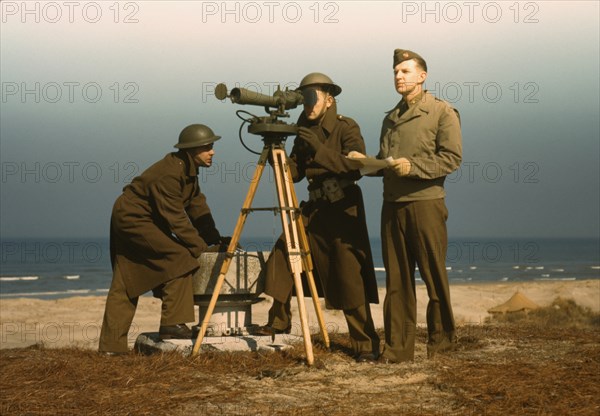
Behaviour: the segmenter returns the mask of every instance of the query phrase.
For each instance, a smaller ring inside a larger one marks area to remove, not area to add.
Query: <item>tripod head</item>
[[[306,97],[298,90],[288,90],[282,91],[279,86],[272,96],[267,95],[241,88],[233,88],[228,95],[226,84],[220,83],[215,88],[215,95],[217,99],[222,100],[229,97],[233,103],[263,106],[269,116],[259,117],[244,111],[242,112],[253,116],[248,119],[243,118],[239,115],[242,111],[237,112],[238,117],[249,123],[248,130],[249,133],[262,136],[266,144],[279,144],[284,141],[288,136],[297,134],[298,128],[295,124],[287,123],[279,119],[290,117],[286,110],[295,108],[302,103],[311,106],[317,102],[317,97],[315,92],[311,91]]]

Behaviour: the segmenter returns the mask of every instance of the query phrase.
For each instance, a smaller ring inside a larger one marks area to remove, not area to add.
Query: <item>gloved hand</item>
[[[204,251],[207,252],[212,253],[223,252],[227,252],[228,247],[231,240],[231,237],[225,237],[221,236],[217,242],[210,246]]]
[[[222,252],[227,252],[229,245],[231,241],[232,237],[229,236],[225,237],[221,236],[219,244],[219,251]],[[236,247],[236,251],[238,250],[242,250],[241,246],[238,241]]]
[[[220,245],[216,244],[208,247],[204,252],[209,253],[216,253],[221,251],[220,249]]]
[[[316,153],[323,144],[319,139],[317,135],[310,129],[305,127],[300,127],[298,130],[298,136],[312,147]]]
[[[226,252],[231,241],[232,237],[229,236],[225,237],[221,236],[219,243],[220,248],[219,249],[220,252]]]

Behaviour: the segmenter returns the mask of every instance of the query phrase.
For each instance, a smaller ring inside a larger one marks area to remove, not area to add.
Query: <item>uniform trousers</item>
[[[415,266],[417,265],[422,279],[426,286],[429,299],[426,312],[428,333],[428,343],[435,344],[441,342],[445,336],[452,341],[454,337],[455,327],[445,263],[448,242],[447,237],[446,223],[448,212],[443,199],[403,202],[390,202],[384,201],[381,218],[381,233],[383,260],[386,271],[386,296],[383,304],[385,335],[384,358],[399,362],[413,359],[417,319],[416,307]]]
[[[379,337],[375,330],[370,308],[368,303],[353,309],[343,310],[348,327],[352,348],[355,355],[371,353],[377,356],[379,355],[380,341]],[[292,317],[291,310],[291,297],[287,302],[283,303],[274,299],[273,304],[268,313],[268,325],[277,330],[282,330],[291,329],[291,321]]]
[[[134,317],[139,297],[132,298],[128,297],[126,289],[122,275],[117,264],[114,269],[112,284],[107,297],[103,322],[99,343],[99,352],[128,352],[128,333]],[[187,275],[168,281],[152,291],[162,299],[160,326],[166,326],[195,321],[193,294],[192,273]]]

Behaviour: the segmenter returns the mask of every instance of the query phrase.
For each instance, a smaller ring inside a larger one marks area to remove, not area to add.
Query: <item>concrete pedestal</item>
[[[262,300],[259,296],[264,291],[264,265],[270,253],[266,252],[243,252],[234,254],[225,277],[223,284],[208,326],[206,336],[211,337],[248,335],[252,328],[252,305]],[[194,303],[199,306],[199,326],[203,321],[227,253],[203,253],[199,259],[200,267],[193,277]]]
[[[201,349],[203,351],[270,351],[268,352],[280,351],[290,348],[295,343],[303,341],[301,336],[286,334],[280,335],[276,335],[274,340],[269,336],[235,336],[205,337]],[[134,347],[134,351],[148,355],[156,353],[176,351],[185,355],[190,355],[193,347],[193,340],[169,340],[161,341],[158,336],[157,332],[154,333],[142,333],[137,338]]]
[[[248,298],[236,299],[234,295],[221,295],[218,300],[210,319],[205,336],[236,336],[247,335],[252,332],[251,329],[255,326],[252,322],[252,305],[265,299],[263,298]],[[204,300],[196,299],[195,302],[199,307],[199,316],[198,327],[200,327],[205,317],[208,306],[210,302],[210,298]]]

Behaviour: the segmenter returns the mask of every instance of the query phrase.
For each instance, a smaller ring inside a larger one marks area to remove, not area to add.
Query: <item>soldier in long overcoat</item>
[[[314,105],[304,105],[304,110],[298,120],[299,131],[288,161],[294,182],[298,182],[306,177],[308,181],[309,201],[301,204],[314,266],[315,281],[324,294],[327,308],[344,310],[355,357],[362,362],[375,360],[379,353],[379,339],[372,320],[369,303],[378,303],[378,294],[361,190],[356,182],[361,176],[354,165],[345,158],[350,151],[364,152],[365,146],[358,124],[350,118],[338,115],[334,97],[342,91],[326,74],[312,73],[304,77],[299,87],[305,96],[312,94],[317,99]],[[265,293],[275,298],[269,313],[269,322],[258,330],[259,334],[288,333],[291,329],[290,299],[293,291],[293,281],[287,257],[285,241],[281,237],[276,243],[266,265]]]
[[[210,128],[201,124],[193,124],[183,129],[175,146],[179,151],[170,153],[147,169],[126,186],[114,205],[111,218],[110,239],[110,252],[113,271],[113,279],[107,298],[99,345],[99,351],[109,354],[128,352],[127,335],[134,316],[139,296],[151,289],[155,296],[162,299],[161,318],[159,332],[160,339],[177,338],[192,338],[191,330],[184,323],[194,321],[192,274],[199,266],[198,257],[210,247],[226,243],[227,238],[220,236],[205,197],[198,185],[198,168],[211,166],[214,154],[213,143],[221,137],[216,136]]]

